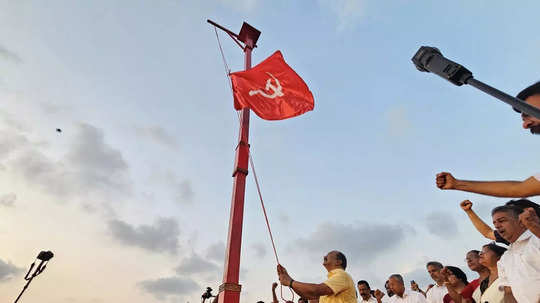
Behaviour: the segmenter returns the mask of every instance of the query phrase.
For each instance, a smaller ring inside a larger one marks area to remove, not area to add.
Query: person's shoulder
[[[352,277],[349,273],[344,270],[339,270],[336,274],[336,276],[340,276],[342,278],[347,279],[353,281]]]
[[[421,293],[417,291],[409,291],[409,295],[412,295],[416,297],[420,297],[424,298],[424,295]]]
[[[414,298],[414,302],[427,302],[425,297],[424,296],[424,295],[419,292],[415,291],[410,291],[409,294],[411,296]]]

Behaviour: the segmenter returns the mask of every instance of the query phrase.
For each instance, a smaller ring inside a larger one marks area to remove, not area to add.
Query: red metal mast
[[[239,303],[241,287],[239,278],[242,232],[244,204],[246,177],[248,173],[249,153],[249,127],[250,109],[243,109],[240,113],[240,124],[238,144],[236,148],[235,164],[233,174],[233,187],[229,226],[227,247],[226,250],[223,281],[219,288],[219,303]],[[243,48],[245,55],[245,70],[251,69],[251,54],[261,32],[245,22],[244,22],[238,35],[208,19],[209,23],[223,30],[238,43],[237,39],[245,44]]]

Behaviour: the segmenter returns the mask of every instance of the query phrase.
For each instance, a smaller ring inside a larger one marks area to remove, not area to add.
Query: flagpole
[[[227,246],[225,254],[225,260],[223,278],[223,282],[219,288],[218,303],[239,303],[241,287],[239,280],[241,249],[243,217],[245,192],[246,178],[248,173],[249,153],[249,130],[250,110],[246,108],[241,110],[240,115],[240,123],[238,143],[236,149],[235,161],[233,175],[233,186],[230,215]],[[245,22],[244,22],[238,35],[210,20],[206,21],[226,32],[238,43],[237,39],[245,44],[243,48],[245,55],[245,70],[251,69],[251,54],[261,32]]]

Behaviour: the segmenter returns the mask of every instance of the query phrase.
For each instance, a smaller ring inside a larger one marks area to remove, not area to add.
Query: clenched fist
[[[519,216],[520,221],[523,225],[529,229],[540,226],[540,219],[537,215],[533,208],[526,208]]]
[[[460,207],[466,212],[471,210],[472,208],[473,203],[472,202],[468,200],[465,200],[460,203]]]
[[[436,175],[436,186],[440,189],[444,189],[442,190],[449,189],[455,189],[456,185],[456,179],[450,173],[446,172],[442,172]]]
[[[415,281],[411,281],[411,289],[414,291],[418,291],[416,292],[420,291],[419,286]]]
[[[384,296],[385,295],[381,290],[377,289],[377,291],[376,289],[374,295],[376,299],[381,300]]]

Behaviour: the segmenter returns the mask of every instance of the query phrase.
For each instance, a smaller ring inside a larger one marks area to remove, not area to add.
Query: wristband
[[[294,281],[291,277],[291,280],[289,286],[291,289],[292,287],[292,285]]]

